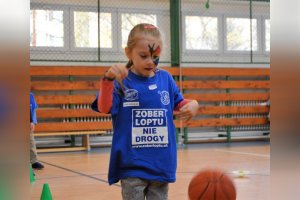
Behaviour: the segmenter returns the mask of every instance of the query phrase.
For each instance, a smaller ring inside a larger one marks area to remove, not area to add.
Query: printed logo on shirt
[[[139,106],[139,102],[124,102],[123,105],[123,107],[128,107]]]
[[[138,99],[138,91],[134,89],[127,89],[127,91],[126,89],[124,93],[125,95],[125,99],[129,101],[133,101]]]
[[[167,119],[166,114],[167,110],[163,109],[133,109],[132,112],[132,147],[136,148],[151,147],[168,147],[168,134]]]
[[[160,97],[162,104],[167,105],[170,103],[169,93],[166,91],[162,91],[158,93],[161,95],[161,99]]]
[[[157,85],[155,84],[150,85],[148,86],[149,90],[153,90],[157,88]]]

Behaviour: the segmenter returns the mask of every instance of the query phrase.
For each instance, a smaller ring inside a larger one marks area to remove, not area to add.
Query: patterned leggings
[[[168,198],[168,183],[163,183],[155,181],[151,181],[143,179],[137,178],[127,178],[121,180],[122,194],[122,196],[123,200],[146,200],[144,199],[151,200],[167,200]]]

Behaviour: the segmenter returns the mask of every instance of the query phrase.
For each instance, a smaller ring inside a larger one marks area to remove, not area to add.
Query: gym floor
[[[187,192],[189,183],[191,179],[197,172],[206,167],[217,167],[222,169],[232,177],[236,186],[238,200],[266,200],[270,199],[270,144],[267,140],[257,142],[237,142],[229,144],[223,143],[189,144],[178,148],[178,157],[177,182],[170,184],[169,195],[169,200],[188,200]],[[48,153],[39,154],[39,159],[46,167],[42,170],[35,170],[36,177],[36,181],[31,184],[31,199],[36,200],[40,199],[44,182],[48,183],[54,200],[121,200],[121,189],[119,183],[109,186],[107,182],[107,175],[108,169],[110,148],[94,148],[89,152]],[[233,171],[243,170],[248,173],[241,177],[237,176]]]

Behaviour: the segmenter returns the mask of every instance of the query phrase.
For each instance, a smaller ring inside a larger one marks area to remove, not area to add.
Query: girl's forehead
[[[144,37],[139,39],[136,44],[135,47],[141,49],[149,50],[149,46],[154,47],[155,50],[159,45],[161,47],[162,46],[162,42],[161,39],[155,38],[156,37],[147,36],[149,37]]]

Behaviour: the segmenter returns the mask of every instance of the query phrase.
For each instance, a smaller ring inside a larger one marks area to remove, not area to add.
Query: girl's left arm
[[[196,116],[198,112],[199,106],[198,102],[196,100],[184,99],[174,108],[174,111],[177,111],[175,115],[180,119],[182,120],[189,121],[192,117]]]

